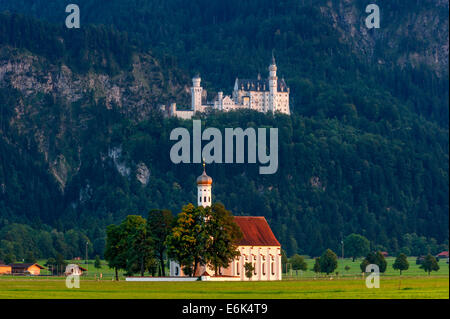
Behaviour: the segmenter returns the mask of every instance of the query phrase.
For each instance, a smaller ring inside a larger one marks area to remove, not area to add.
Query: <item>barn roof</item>
[[[237,245],[244,246],[281,246],[272,231],[269,225],[264,217],[251,217],[235,216],[234,220],[241,230],[243,234],[243,237]]]
[[[39,268],[41,269],[45,269],[46,268],[36,263],[14,263],[10,265],[12,268],[19,269],[27,269],[32,266],[35,265]]]

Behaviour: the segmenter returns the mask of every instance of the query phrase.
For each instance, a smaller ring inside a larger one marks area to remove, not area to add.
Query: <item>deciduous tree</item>
[[[216,203],[205,209],[206,215],[206,232],[208,239],[207,239],[205,255],[205,262],[211,265],[214,269],[216,275],[217,275],[219,267],[227,268],[233,260],[241,254],[237,249],[237,244],[242,237],[242,233],[238,225],[234,222],[234,218],[230,211],[226,210],[223,204],[219,203]]]
[[[361,257],[365,255],[369,252],[370,248],[370,243],[367,238],[361,235],[353,233],[347,236],[344,241],[344,245],[346,254],[352,257],[352,261],[355,261],[356,258]]]
[[[406,254],[400,253],[396,259],[393,265],[393,269],[395,270],[399,270],[400,271],[400,275],[402,275],[402,271],[407,270],[409,267],[409,265]]]
[[[333,272],[337,268],[338,262],[337,256],[331,249],[327,249],[320,258],[320,266],[321,272],[323,272],[327,274],[328,275]]]

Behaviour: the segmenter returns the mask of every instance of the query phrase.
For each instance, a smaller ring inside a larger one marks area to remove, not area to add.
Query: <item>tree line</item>
[[[233,220],[233,216],[221,203],[216,203],[209,207],[197,207],[191,204],[185,205],[175,219],[170,211],[154,209],[150,211],[147,219],[136,215],[128,215],[121,224],[108,226],[106,232],[106,246],[104,254],[109,266],[115,270],[116,279],[118,279],[118,270],[124,270],[128,276],[138,273],[142,276],[148,271],[155,277],[156,273],[160,276],[166,276],[165,256],[177,262],[185,275],[194,276],[200,266],[209,265],[218,273],[220,267],[226,268],[232,260],[238,257],[237,244],[242,235],[240,229]]]

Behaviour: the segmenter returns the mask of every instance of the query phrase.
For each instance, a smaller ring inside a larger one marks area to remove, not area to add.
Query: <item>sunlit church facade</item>
[[[212,268],[207,265],[198,267],[195,276],[202,277],[202,280],[234,280],[238,281],[243,280],[261,281],[282,280],[281,246],[264,217],[235,216],[234,220],[241,229],[243,236],[238,245],[237,249],[241,255],[231,262],[227,268],[223,269],[219,269],[217,275]],[[204,170],[202,175],[197,178],[197,205],[205,207],[211,206],[212,202],[212,178],[208,176]],[[174,277],[185,276],[179,264],[175,261],[170,261],[170,276]],[[250,280],[245,274],[244,265],[247,263],[252,263],[254,270]]]

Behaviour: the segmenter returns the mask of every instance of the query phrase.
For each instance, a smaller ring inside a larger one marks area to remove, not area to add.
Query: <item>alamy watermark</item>
[[[66,27],[70,29],[73,28],[80,28],[80,10],[78,5],[74,4],[70,4],[65,8],[66,13],[70,13],[66,18],[65,23]]]
[[[380,10],[378,5],[374,4],[369,4],[366,8],[366,13],[371,13],[366,17],[365,21],[366,27],[369,29],[376,28],[380,28]]]
[[[81,270],[80,270],[78,265],[74,264],[70,264],[66,266],[65,274],[67,275],[66,280],[66,287],[70,289],[75,288],[80,288],[80,280]]]
[[[380,275],[379,266],[375,264],[369,264],[368,266],[367,264],[365,271],[366,273],[370,273],[366,278],[366,287],[370,289],[373,288],[380,288]]]
[[[259,174],[273,174],[277,172],[278,168],[278,128],[269,128],[269,147],[267,141],[267,128],[248,128],[244,130],[241,128],[225,128],[225,137],[224,144],[225,156],[223,159],[223,141],[222,132],[216,128],[206,128],[202,133],[201,124],[201,120],[193,120],[192,145],[192,163],[201,163],[202,158],[208,163],[234,163],[234,156],[237,163],[244,163],[247,157],[247,163],[251,163],[255,164],[258,160],[261,165],[259,168]],[[191,163],[191,133],[185,128],[178,127],[172,130],[169,139],[179,141],[173,145],[170,151],[170,156],[171,160],[174,164],[185,163]],[[205,145],[202,149],[202,141],[210,141]],[[245,152],[245,141],[247,141],[247,152]]]

